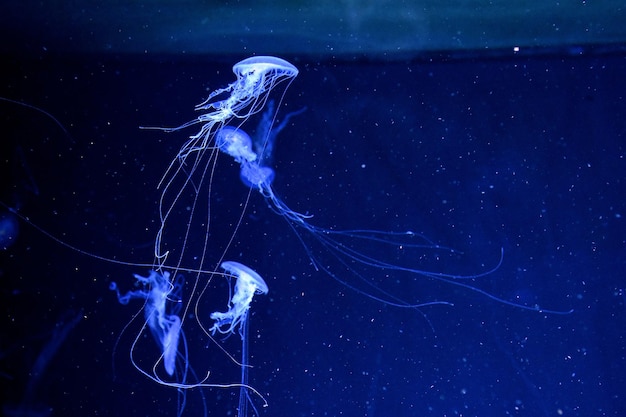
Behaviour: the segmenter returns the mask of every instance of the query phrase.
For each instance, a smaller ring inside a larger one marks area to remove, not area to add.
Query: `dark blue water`
[[[271,293],[254,301],[250,333],[250,383],[265,396],[270,406],[258,409],[261,416],[585,416],[617,416],[625,414],[626,298],[626,139],[626,60],[618,55],[548,56],[382,63],[310,62],[287,56],[301,71],[286,95],[279,115],[307,106],[279,135],[274,154],[275,189],[291,208],[313,214],[315,224],[327,228],[367,228],[391,231],[413,230],[463,253],[456,264],[428,264],[445,272],[473,275],[497,265],[502,247],[505,255],[497,271],[471,284],[509,302],[574,312],[568,315],[549,315],[511,307],[463,289],[420,277],[397,283],[414,302],[445,300],[455,305],[402,310],[373,301],[316,271],[289,226],[255,193],[230,255],[248,260],[266,279]],[[139,130],[138,125],[175,126],[194,118],[193,107],[212,91],[234,80],[229,67],[241,57],[213,61],[200,59],[121,57],[6,57],[0,95],[45,109],[62,123],[67,132],[38,111],[0,101],[3,131],[1,142],[2,201],[63,242],[98,256],[136,263],[150,263],[158,218],[159,179],[191,131],[173,133]],[[177,411],[177,390],[157,385],[134,370],[127,355],[141,322],[131,320],[141,304],[121,306],[108,287],[112,280],[132,288],[132,273],[146,274],[146,269],[98,260],[64,246],[22,221],[13,242],[0,252],[0,393],[5,415],[74,415],[175,416]],[[202,416],[204,402],[210,416],[234,415],[238,390],[208,389],[189,391],[184,415]],[[234,164],[224,163],[214,181],[224,186],[223,207],[240,204],[245,191]],[[194,345],[195,335],[185,334],[197,360],[221,375],[228,362],[214,345]],[[216,213],[214,252],[219,254],[224,239]],[[237,343],[228,345],[237,357]]]

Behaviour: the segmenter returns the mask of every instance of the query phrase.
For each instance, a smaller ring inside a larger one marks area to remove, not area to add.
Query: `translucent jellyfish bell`
[[[257,162],[246,162],[241,164],[240,177],[243,183],[250,188],[257,189],[263,192],[263,190],[269,187],[273,181],[275,176],[274,170],[268,167],[262,166]]]
[[[271,71],[278,71],[287,73],[292,77],[298,76],[299,71],[295,66],[283,59],[271,56],[256,56],[247,58],[233,65],[233,72],[239,77],[245,77],[255,73],[260,74]]]
[[[250,137],[247,133],[240,129],[229,126],[225,126],[216,133],[216,145],[220,150],[234,158],[236,162],[241,163],[245,161],[251,162],[257,160],[257,155],[252,149],[252,141]]]
[[[290,63],[282,59],[270,56],[258,56],[248,58],[236,63],[233,67],[233,71],[237,76],[239,80],[244,80],[244,88],[249,94],[259,96],[263,93],[272,89],[276,81],[282,77],[293,78],[297,76],[299,72],[297,68]]]

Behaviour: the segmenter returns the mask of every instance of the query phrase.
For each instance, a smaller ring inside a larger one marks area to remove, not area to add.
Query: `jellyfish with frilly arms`
[[[177,315],[180,310],[181,294],[180,294],[182,283],[170,283],[170,275],[167,271],[162,274],[151,270],[147,277],[135,274],[136,283],[142,288],[140,289],[121,293],[115,281],[110,284],[109,288],[116,292],[119,302],[124,305],[128,304],[132,299],[140,299],[145,300],[144,308],[145,324],[153,335],[160,348],[162,361],[168,376],[174,375],[181,329],[181,318]]]
[[[200,131],[196,134],[191,136],[178,153],[178,158],[184,161],[191,153],[205,150],[211,146],[212,139],[216,126],[226,124],[234,118],[241,119],[246,119],[264,108],[270,91],[278,84],[284,81],[291,82],[299,73],[298,69],[286,60],[270,56],[257,56],[245,59],[235,64],[232,68],[237,80],[226,87],[213,91],[206,100],[195,107],[196,111],[207,111],[195,119],[175,128],[150,128],[169,132],[179,130],[197,124],[202,124]],[[218,98],[224,95],[228,95],[223,100]]]
[[[255,294],[268,294],[268,286],[258,273],[250,268],[238,262],[232,261],[225,261],[220,265],[229,275],[236,278],[233,295],[229,302],[227,312],[216,311],[209,316],[215,322],[210,331],[214,334],[218,332],[225,335],[233,334],[238,331],[242,341],[241,358],[240,366],[241,372],[240,392],[238,410],[238,416],[246,417],[248,403],[254,408],[249,392],[258,393],[250,387],[248,380],[248,334],[249,312],[251,303]],[[255,410],[255,416],[259,413]]]

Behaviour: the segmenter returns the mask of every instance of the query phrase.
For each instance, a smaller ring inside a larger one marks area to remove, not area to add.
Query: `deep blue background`
[[[256,195],[230,256],[243,258],[266,278],[271,293],[253,304],[250,381],[270,402],[259,414],[270,416],[344,415],[349,416],[555,416],[624,415],[625,407],[626,245],[625,208],[626,141],[626,59],[616,55],[538,56],[395,62],[305,62],[286,56],[301,72],[288,91],[279,115],[308,106],[279,136],[275,154],[276,190],[292,208],[312,213],[317,226],[400,231],[410,229],[465,253],[457,265],[439,265],[440,270],[468,274],[484,271],[498,262],[501,247],[505,255],[500,269],[472,284],[506,300],[558,310],[576,310],[570,315],[548,315],[510,307],[462,289],[422,278],[406,281],[406,297],[419,302],[444,299],[456,305],[409,310],[382,305],[348,289],[315,270],[287,224]],[[6,57],[0,95],[46,109],[66,127],[68,134],[39,112],[2,101],[2,199],[42,229],[78,249],[104,257],[138,263],[151,262],[161,174],[192,130],[170,134],[138,130],[139,125],[176,126],[194,117],[193,107],[215,89],[234,80],[229,68],[241,56],[209,61],[198,57]],[[132,275],[146,270],[97,260],[66,247],[23,222],[16,243],[0,253],[1,318],[0,349],[0,393],[5,409],[20,402],[36,357],[64,324],[83,314],[50,361],[31,400],[32,407],[53,407],[52,415],[176,415],[176,392],[147,380],[132,368],[127,354],[140,323],[130,321],[141,303],[121,307],[107,285],[112,281],[131,286]],[[185,415],[202,415],[204,400],[210,415],[225,415],[235,409],[237,390],[190,391]],[[217,179],[231,188],[223,203],[238,206],[245,193],[235,166],[226,164]],[[196,346],[206,367],[220,368],[227,361],[215,346]],[[226,344],[238,356],[237,343]]]

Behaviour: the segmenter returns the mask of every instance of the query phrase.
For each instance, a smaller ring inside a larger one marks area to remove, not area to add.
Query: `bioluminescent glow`
[[[236,278],[233,294],[229,302],[228,312],[214,312],[209,317],[216,322],[210,330],[214,335],[216,331],[222,334],[232,334],[238,329],[242,341],[241,358],[241,381],[238,410],[238,416],[246,416],[248,404],[252,405],[257,415],[256,409],[249,395],[248,376],[248,347],[249,343],[248,326],[250,304],[255,294],[268,294],[268,286],[259,274],[246,266],[234,261],[225,261],[221,266],[225,271]]]
[[[214,312],[209,317],[216,322],[210,329],[213,335],[217,332],[224,334],[234,333],[235,330],[242,327],[247,319],[248,310],[255,294],[268,294],[268,286],[259,274],[246,266],[234,261],[224,261],[221,266],[225,271],[237,278],[234,288],[234,293],[229,302],[229,309],[225,312]]]
[[[135,278],[142,289],[131,291],[121,294],[115,282],[110,283],[110,289],[116,292],[120,303],[126,305],[133,299],[145,300],[144,311],[146,324],[161,349],[163,364],[168,375],[174,375],[181,329],[181,318],[177,315],[181,309],[182,295],[181,297],[182,286],[181,282],[171,282],[169,272],[160,273],[155,271],[150,271],[149,275],[145,277],[135,274]]]

